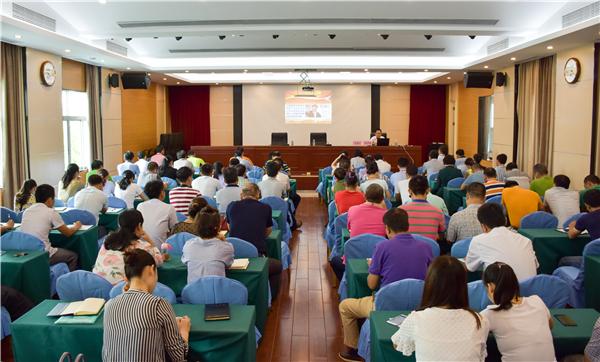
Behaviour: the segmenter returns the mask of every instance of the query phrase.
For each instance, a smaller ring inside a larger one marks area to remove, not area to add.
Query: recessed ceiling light
[[[490,66],[486,65],[485,64],[484,69],[488,69],[489,67]]]
[[[166,81],[167,79],[168,78],[163,78],[163,81]]]
[[[106,61],[103,59],[101,59],[101,62],[104,63]]]
[[[244,69],[244,73],[247,73],[249,71],[246,69]]]
[[[175,83],[179,85],[181,83],[179,81]]]
[[[449,76],[446,78],[449,80],[452,78]]]
[[[511,57],[510,60],[512,61],[516,61],[516,58],[515,57]]]
[[[131,68],[129,67],[125,68],[128,70],[131,70]]]
[[[66,53],[70,53],[72,51],[69,49],[65,49],[65,50]]]
[[[106,4],[107,0],[99,0],[97,1],[101,4]]]
[[[364,71],[366,72],[370,72],[368,71],[370,70],[365,68]]]
[[[19,34],[15,34],[15,39],[20,39],[23,37]]]
[[[148,76],[151,76],[151,73],[147,73]]]
[[[547,50],[551,50],[555,48],[551,45],[550,45],[546,47]]]
[[[189,73],[189,70],[185,70],[185,73]]]
[[[219,83],[215,83],[215,85],[219,85]]]
[[[462,73],[465,75],[468,73],[466,71]]]
[[[393,83],[396,85],[399,83],[397,82]]]
[[[347,71],[341,71],[338,73],[343,74],[351,74],[351,72]]]
[[[428,69],[424,69],[424,72],[429,72],[429,70]]]
[[[435,81],[433,82],[436,84],[439,82]]]

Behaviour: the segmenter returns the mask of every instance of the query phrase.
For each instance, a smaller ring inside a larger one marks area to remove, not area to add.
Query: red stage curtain
[[[442,85],[411,85],[410,98],[409,144],[414,145],[420,145],[422,148],[422,158],[423,162],[428,159],[427,152],[429,144],[433,142],[445,142],[446,114],[446,86]]]
[[[179,132],[183,132],[184,144],[185,148],[188,149],[192,146],[197,145],[210,145],[210,86],[173,86],[168,88],[168,97],[171,119],[171,128],[173,133]]]

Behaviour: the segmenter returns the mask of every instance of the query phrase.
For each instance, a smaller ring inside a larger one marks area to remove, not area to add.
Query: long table
[[[48,252],[41,250],[33,250],[24,252],[8,250],[0,255],[1,285],[9,286],[21,292],[29,298],[32,302],[37,303],[50,297],[50,281],[49,258]],[[20,254],[25,252],[27,255]]]
[[[559,261],[562,257],[569,256],[581,256],[585,245],[591,240],[589,235],[581,235],[574,239],[569,239],[567,233],[561,232],[554,229],[519,229],[519,233],[525,236],[531,240],[540,266],[540,273],[545,274],[551,274],[558,267]]]
[[[592,333],[593,327],[600,314],[596,311],[592,309],[550,309],[553,316],[557,314],[565,314],[571,317],[578,325],[574,327],[565,327],[554,317],[554,327],[552,330],[556,357],[560,357],[571,354],[582,353]],[[407,357],[393,348],[391,337],[398,329],[396,326],[391,325],[386,322],[389,318],[394,317],[400,314],[409,314],[411,311],[373,311],[370,316],[371,346],[370,345],[371,357],[371,361],[384,362],[388,362],[415,361],[415,354]],[[489,360],[499,360],[498,351],[492,335],[488,339],[488,352]]]
[[[372,294],[371,290],[368,286],[367,280],[368,276],[368,264],[366,259],[346,259],[346,277],[348,294],[348,298],[360,298],[368,296]]]
[[[92,270],[98,255],[98,229],[95,225],[86,230],[78,230],[75,234],[68,238],[63,235],[57,230],[52,230],[49,235],[52,246],[68,249],[78,254],[80,267],[84,270],[90,271]]]
[[[590,308],[594,308],[600,312],[600,289],[599,285],[600,277],[600,256],[588,256],[585,258],[584,281],[584,286],[586,303],[586,307]]]
[[[56,318],[46,317],[47,313],[60,301],[54,300],[46,300],[11,324],[13,351],[16,362],[41,361],[58,361],[63,352],[68,351],[73,357],[83,352],[86,362],[102,362],[103,328],[103,316],[99,317],[95,323],[90,325],[54,325]],[[253,306],[230,305],[231,320],[204,322],[204,306],[176,304],[173,308],[177,316],[188,315],[192,321],[189,339],[190,354],[204,361],[243,361],[252,362],[256,361],[255,336],[255,314]]]

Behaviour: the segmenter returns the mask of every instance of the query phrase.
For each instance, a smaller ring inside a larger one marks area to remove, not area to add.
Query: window
[[[71,163],[75,163],[82,167],[88,167],[91,161],[91,156],[89,122],[89,105],[87,93],[67,90],[62,90],[62,97],[63,125],[64,151],[64,156],[65,166]]]

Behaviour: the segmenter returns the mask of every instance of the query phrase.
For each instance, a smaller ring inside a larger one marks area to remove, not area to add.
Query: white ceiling
[[[568,28],[562,28],[562,15],[585,6],[594,1],[274,1],[238,1],[216,0],[192,1],[122,1],[112,0],[64,1],[22,1],[18,4],[56,20],[56,32],[50,32],[12,17],[12,1],[2,1],[2,40],[54,52],[70,58],[123,70],[153,71],[161,81],[164,72],[168,80],[194,83],[289,82],[290,72],[295,76],[298,69],[311,69],[312,78],[323,81],[390,82],[415,83],[431,81],[449,82],[446,77],[458,79],[465,69],[483,69],[484,62],[490,70],[510,63],[509,58],[515,56],[519,61],[548,53],[545,44],[549,41],[564,48],[600,39],[600,15]],[[509,48],[491,55],[487,54],[487,46],[508,38]],[[127,57],[106,50],[107,40],[127,48]],[[425,39],[424,34],[432,34],[432,40]],[[379,34],[390,35],[386,41]],[[467,35],[477,35],[471,40]]]

